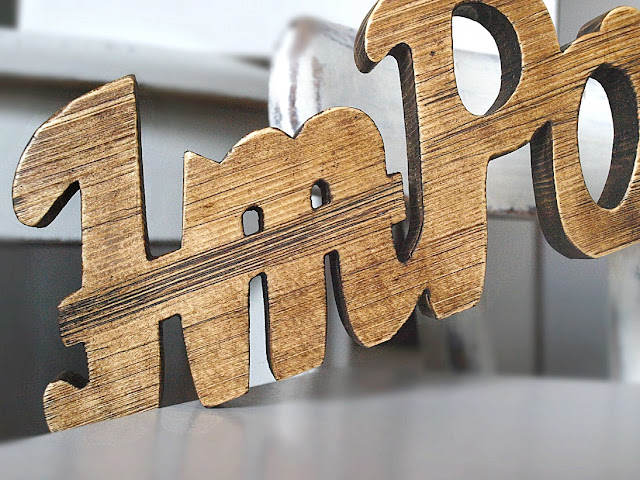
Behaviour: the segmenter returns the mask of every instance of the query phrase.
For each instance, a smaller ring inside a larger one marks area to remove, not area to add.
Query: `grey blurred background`
[[[4,0],[0,1],[0,337],[0,362],[7,369],[0,392],[0,439],[4,440],[46,432],[41,399],[45,386],[65,369],[87,374],[83,346],[64,348],[58,333],[56,306],[64,297],[79,288],[81,280],[79,203],[76,197],[48,229],[27,229],[15,220],[11,206],[11,180],[20,155],[36,128],[63,105],[95,86],[131,72],[139,76],[142,135],[149,230],[155,255],[180,247],[182,156],[187,148],[218,161],[245,134],[268,125],[267,105],[270,56],[279,36],[293,17],[312,15],[357,28],[374,0],[312,2],[287,0],[235,2],[183,0],[150,2],[82,0]],[[545,375],[618,379],[615,320],[608,260],[571,261],[554,252],[541,237],[535,216],[516,219],[492,218],[489,226],[489,260],[484,298],[475,313],[448,321],[454,328],[446,335],[447,348],[455,350],[457,331],[463,337],[480,311],[485,345],[490,345],[490,359],[478,371],[508,374]],[[195,399],[178,319],[163,321],[166,372],[164,405]],[[580,26],[618,4],[616,0],[549,0],[548,5],[563,44],[574,38]],[[264,352],[263,314],[257,301],[251,303],[252,361],[251,385],[271,381]],[[438,348],[429,328],[423,329],[424,319],[413,320],[389,348],[425,349],[425,364]],[[334,325],[329,338],[330,361],[343,362],[357,350]],[[456,31],[458,48],[492,53],[492,41],[479,41],[473,32]],[[252,285],[252,297],[261,295],[258,281]],[[447,367],[468,370],[468,361]],[[640,8],[640,0],[627,0],[627,4]]]

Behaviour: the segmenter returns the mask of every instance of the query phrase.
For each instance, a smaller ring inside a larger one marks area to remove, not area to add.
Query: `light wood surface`
[[[83,287],[63,301],[59,309],[61,334],[65,345],[84,343],[89,367],[89,380],[68,372],[49,385],[43,396],[48,427],[59,430],[158,407],[162,386],[161,321],[179,314],[193,378],[201,403],[211,407],[245,394],[248,388],[249,358],[248,283],[260,275],[264,284],[269,363],[276,379],[285,379],[322,364],[326,335],[326,297],[323,267],[328,254],[340,317],[354,340],[368,347],[390,340],[418,304],[432,317],[443,318],[476,305],[483,290],[487,240],[486,174],[488,161],[532,141],[534,185],[544,231],[552,245],[568,256],[598,257],[637,241],[637,173],[638,108],[637,95],[639,47],[634,36],[640,24],[640,13],[623,7],[587,27],[576,43],[561,53],[550,19],[541,1],[488,1],[458,5],[454,1],[382,1],[373,8],[356,40],[356,60],[361,70],[370,70],[390,52],[399,60],[404,99],[409,165],[409,204],[406,210],[400,177],[386,175],[383,143],[376,125],[361,111],[345,107],[330,109],[310,119],[293,138],[276,129],[259,130],[242,139],[220,164],[188,151],[185,156],[182,248],[156,259],[148,253],[135,78],[126,77],[86,94],[57,113],[38,130],[22,156],[13,185],[14,209],[20,221],[31,226],[46,227],[79,189],[82,201]],[[503,78],[500,96],[485,117],[470,114],[457,96],[450,33],[451,12],[478,20],[495,36],[501,55]],[[611,175],[599,204],[592,201],[582,178],[577,147],[577,115],[584,84],[590,75],[602,82],[610,97],[616,128]],[[259,231],[250,235],[243,230],[243,216],[249,211],[259,214]],[[312,187],[320,186],[324,205],[311,206]],[[406,217],[410,220],[406,241],[397,227]]]
[[[640,14],[630,7],[618,8],[586,27],[576,42],[562,52],[549,15],[542,1],[489,0],[459,4],[456,0],[379,0],[363,23],[357,38],[355,59],[360,69],[367,72],[390,53],[397,59],[400,70],[405,113],[411,199],[409,235],[401,253],[428,278],[428,294],[421,303],[432,316],[444,317],[476,305],[482,292],[486,260],[486,175],[488,161],[531,143],[533,174],[537,205],[545,237],[559,252],[572,257],[598,257],[638,241],[638,188],[640,173],[636,167],[638,128],[638,99],[640,43]],[[495,37],[502,63],[502,84],[498,99],[485,115],[477,116],[467,112],[457,92],[451,36],[451,14],[470,18],[482,24]],[[590,197],[581,172],[577,136],[578,112],[585,84],[590,75],[601,82],[609,94],[615,123],[615,143],[611,174],[598,205]]]
[[[181,249],[156,259],[149,256],[145,227],[145,215],[134,78],[125,77],[75,100],[40,127],[21,159],[14,183],[14,208],[24,224],[45,227],[79,188],[82,194],[83,262],[83,288],[63,301],[59,309],[62,338],[66,345],[85,343],[89,368],[89,382],[69,373],[48,386],[44,396],[46,419],[52,431],[158,407],[161,384],[160,321],[177,314],[181,316],[186,347],[198,395],[204,405],[213,406],[246,393],[249,373],[248,286],[250,279],[262,274],[267,294],[269,360],[277,380],[320,366],[324,357],[326,305],[324,279],[324,255],[331,254],[335,284],[343,287],[339,295],[344,320],[362,343],[373,344],[389,339],[409,315],[401,309],[394,319],[382,314],[393,307],[387,300],[404,287],[392,268],[386,276],[386,264],[397,264],[391,227],[405,218],[401,179],[385,175],[383,143],[373,122],[360,111],[344,108],[332,109],[311,119],[294,139],[273,128],[255,132],[236,145],[221,164],[192,153],[185,154],[184,236]],[[242,217],[248,209],[260,209],[263,231],[250,236],[244,235]],[[325,204],[313,210],[310,190],[317,183],[323,186]]]

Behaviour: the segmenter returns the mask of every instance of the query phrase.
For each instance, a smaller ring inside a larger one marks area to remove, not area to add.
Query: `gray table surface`
[[[279,383],[253,388],[246,396],[215,409],[205,409],[197,402],[174,406],[64,432],[0,445],[1,478],[136,478],[281,478],[498,479],[640,479],[640,386],[577,380],[434,375],[424,373],[417,356],[378,353],[347,368],[324,368]]]

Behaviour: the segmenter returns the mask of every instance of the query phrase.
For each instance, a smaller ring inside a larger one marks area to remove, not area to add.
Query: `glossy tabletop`
[[[379,355],[348,368],[323,368],[283,382],[252,388],[248,395],[216,409],[204,409],[197,401],[72,430],[2,445],[0,451],[1,478],[130,478],[134,479],[221,478],[336,479],[340,478],[439,479],[640,479],[640,387],[595,381],[498,377],[438,376],[424,373],[416,356]]]

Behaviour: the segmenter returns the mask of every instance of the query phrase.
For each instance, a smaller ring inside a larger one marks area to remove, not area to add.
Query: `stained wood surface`
[[[432,316],[443,317],[476,305],[482,291],[486,260],[486,175],[488,161],[531,142],[534,186],[541,224],[547,240],[560,252],[570,257],[598,257],[638,241],[638,186],[640,174],[635,167],[637,158],[640,13],[629,7],[618,8],[584,28],[576,42],[562,51],[548,13],[542,1],[487,0],[460,4],[453,0],[379,0],[365,20],[356,39],[355,59],[360,69],[367,72],[390,53],[398,61],[403,93],[409,164],[409,187],[411,195],[409,234],[401,256],[429,279],[425,286],[429,293],[422,304]],[[451,15],[465,16],[482,24],[495,38],[500,54],[502,69],[502,89],[494,105],[481,117],[467,112],[457,92],[452,51]],[[591,199],[581,172],[577,136],[578,113],[584,87],[590,75],[599,80],[607,92],[614,112],[615,138],[611,175],[598,205]]]
[[[59,308],[61,336],[66,346],[84,342],[89,366],[89,381],[67,373],[48,386],[44,396],[46,420],[53,431],[158,407],[161,391],[161,321],[180,314],[192,375],[200,400],[206,406],[217,405],[246,393],[249,373],[248,283],[259,275],[264,281],[269,363],[276,379],[287,378],[322,364],[326,333],[326,304],[323,269],[325,255],[329,255],[340,317],[355,341],[370,347],[392,338],[418,304],[433,317],[442,318],[469,308],[479,301],[484,282],[487,236],[486,173],[489,160],[532,141],[534,186],[543,229],[554,247],[569,256],[597,257],[637,241],[637,173],[638,108],[637,95],[640,13],[630,8],[619,8],[585,28],[576,44],[561,52],[549,17],[541,1],[490,1],[461,4],[451,1],[382,0],[371,10],[356,41],[356,60],[361,70],[370,70],[390,52],[399,60],[407,133],[410,205],[405,209],[401,178],[386,175],[383,142],[374,122],[362,112],[351,108],[332,108],[310,119],[294,138],[274,129],[259,130],[240,141],[220,164],[191,152],[186,153],[182,249],[155,259],[148,253],[135,81],[128,76],[80,97],[55,115],[37,131],[18,164],[13,193],[16,215],[26,225],[43,227],[50,223],[78,189],[82,194],[83,288],[63,301]],[[503,70],[502,92],[486,116],[470,115],[457,95],[450,36],[452,13],[476,19],[494,35],[500,50]],[[582,178],[577,147],[577,116],[584,83],[591,74],[603,84],[610,97],[616,128],[613,167],[599,205],[592,201]],[[251,209],[260,216],[260,230],[250,236],[243,231],[242,216]],[[323,205],[313,209],[310,199],[313,186],[322,189]],[[407,216],[410,224],[405,241],[396,227]]]
[[[404,219],[404,202],[400,178],[385,175],[383,143],[373,122],[359,111],[345,108],[330,110],[310,120],[294,139],[273,128],[255,132],[236,145],[221,164],[192,153],[185,154],[184,234],[181,250],[153,259],[149,255],[146,237],[134,78],[128,76],[77,99],[41,127],[23,155],[14,182],[14,205],[19,219],[27,225],[46,226],[78,188],[82,191],[83,261],[83,288],[63,301],[59,308],[62,339],[66,345],[85,343],[89,368],[89,382],[68,373],[50,385],[44,394],[46,419],[52,431],[158,407],[161,385],[160,321],[177,314],[181,316],[186,347],[198,395],[204,405],[213,406],[246,393],[249,373],[248,286],[250,279],[262,274],[268,294],[268,350],[271,368],[279,380],[321,365],[324,356],[326,311],[323,256],[330,253],[337,286],[342,278],[341,306],[354,331],[367,343],[387,340],[394,332],[384,330],[382,339],[372,321],[385,323],[388,319],[377,311],[403,285],[392,277],[382,283],[377,272],[397,261],[390,227]],[[251,208],[261,210],[262,231],[251,236],[244,235],[242,215]],[[324,189],[325,204],[313,210],[310,199],[312,187],[319,181]]]
[[[293,135],[308,118],[328,108],[341,105],[348,105],[362,110],[374,120],[383,137],[388,171],[402,173],[407,195],[407,156],[402,96],[397,64],[394,58],[387,58],[368,74],[362,74],[355,65],[353,47],[358,30],[317,19],[302,19],[292,24],[284,33],[272,58],[269,88],[269,124]],[[528,145],[489,163],[487,183],[487,209],[490,216],[519,217],[536,215],[535,199],[531,173],[530,149]],[[613,131],[609,106],[605,92],[593,86],[585,92],[580,118],[580,132],[581,164],[586,183],[595,195],[599,195],[609,171]],[[454,41],[454,59],[457,90],[469,110],[478,113],[485,106],[492,104],[500,88],[500,59],[498,55],[490,55],[456,49]]]

